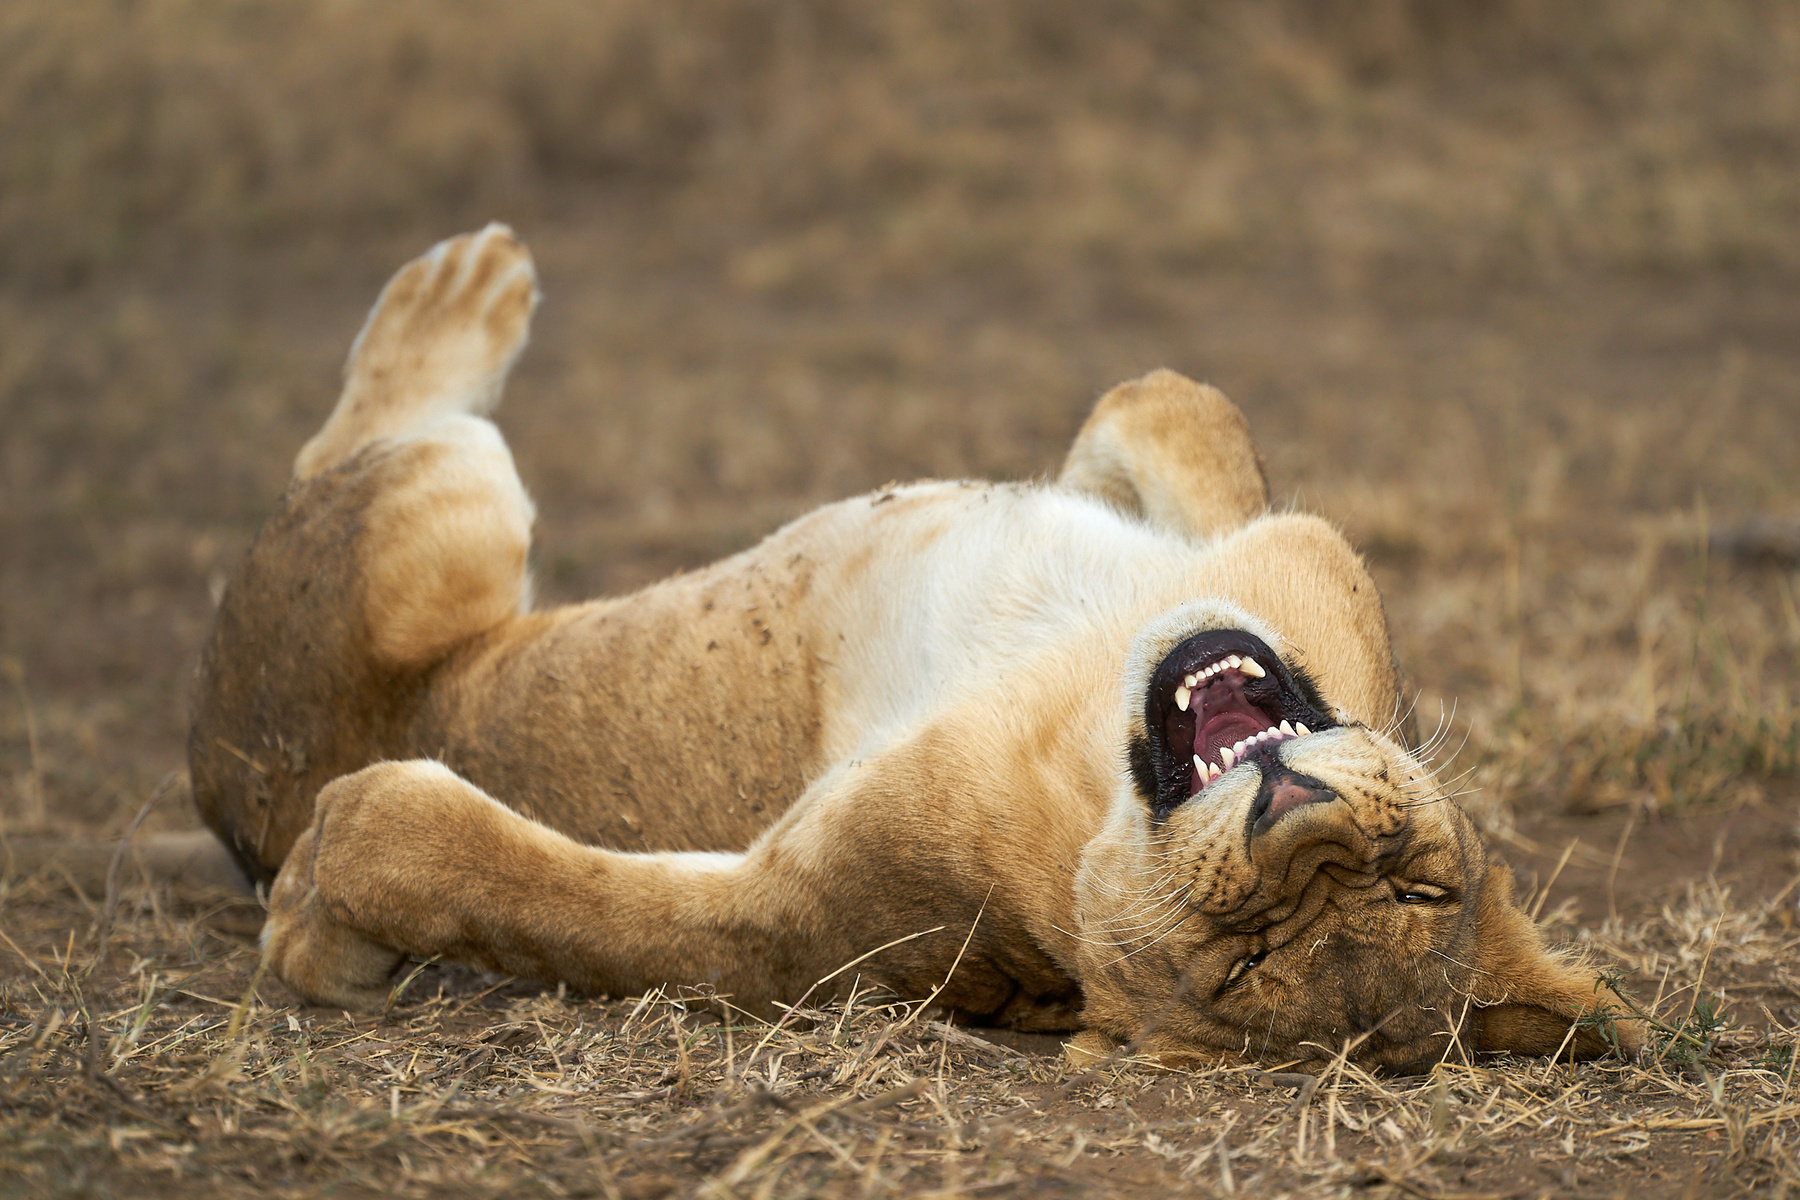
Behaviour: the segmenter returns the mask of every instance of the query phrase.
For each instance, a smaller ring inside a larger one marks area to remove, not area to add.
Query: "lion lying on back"
[[[1220,393],[1164,371],[1115,389],[1096,406],[1054,486],[923,483],[825,506],[742,554],[627,597],[533,612],[525,567],[533,510],[489,411],[524,340],[537,293],[528,252],[505,228],[442,243],[389,282],[351,352],[343,399],[297,461],[294,481],[227,590],[204,656],[189,758],[202,814],[253,877],[272,882],[266,960],[286,983],[318,1004],[377,1007],[404,957],[437,955],[601,994],[699,984],[756,1013],[873,978],[905,998],[931,994],[970,1018],[1029,1030],[1086,1030],[1081,1045],[1217,1058],[1315,1061],[1338,1055],[1402,1071],[1460,1052],[1603,1053],[1605,989],[1547,951],[1458,807],[1390,731],[1398,688],[1379,596],[1353,550],[1320,519],[1267,513],[1266,486],[1242,416]],[[1642,1028],[1622,1021],[1609,1032],[1630,1050]]]

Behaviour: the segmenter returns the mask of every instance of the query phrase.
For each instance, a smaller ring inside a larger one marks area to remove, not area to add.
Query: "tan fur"
[[[532,613],[523,563],[532,510],[497,432],[479,416],[521,346],[536,293],[524,247],[493,226],[435,249],[390,282],[351,356],[344,401],[298,461],[295,482],[228,589],[205,654],[189,757],[200,809],[249,874],[273,882],[265,951],[279,976],[317,1003],[375,1007],[405,955],[439,955],[599,993],[700,984],[752,1011],[839,994],[857,977],[1020,1029],[1089,1030],[1089,1047],[1126,1045],[1166,1055],[1324,1061],[1344,1047],[1368,1064],[1406,1070],[1453,1052],[1601,1052],[1599,1034],[1571,1023],[1614,997],[1546,950],[1466,819],[1387,727],[1400,696],[1379,597],[1354,551],[1317,517],[1273,515],[1243,417],[1217,392],[1163,371],[1108,393],[1079,437],[1057,487],[920,484],[826,506],[741,555],[627,597]],[[1279,763],[1329,787],[1331,797],[1250,832],[1261,767],[1243,764],[1158,820],[1135,768],[1152,672],[1185,638],[1209,629],[1247,629],[1312,676],[1341,726],[1281,744]],[[1395,901],[1406,884],[1427,882],[1449,898],[1430,907]],[[1253,951],[1267,957],[1240,985],[1222,986],[1234,963]],[[1624,1021],[1617,1034],[1628,1049],[1643,1031]]]
[[[405,266],[389,281],[354,343],[345,370],[345,389],[324,428],[302,448],[295,465],[295,481],[304,481],[333,467],[358,448],[443,415],[489,412],[498,401],[507,373],[525,344],[527,326],[538,299],[534,269],[528,252],[505,225],[492,224],[478,233],[447,241]]]
[[[1236,528],[1268,507],[1266,476],[1243,415],[1222,392],[1163,368],[1114,388],[1098,401],[1068,454],[1060,478],[1061,485],[1104,498],[1123,512],[1147,518],[1153,523],[1200,540]]]

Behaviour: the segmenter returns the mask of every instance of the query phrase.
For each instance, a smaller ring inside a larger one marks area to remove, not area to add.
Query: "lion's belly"
[[[522,617],[449,663],[413,734],[412,753],[436,756],[504,803],[586,843],[626,850],[740,850],[789,805],[818,771],[820,665],[809,639],[787,613],[786,590],[715,569],[670,581],[632,597]]]
[[[431,688],[406,753],[437,757],[511,807],[587,843],[628,850],[731,850],[743,848],[834,764],[868,755],[977,693],[1004,697],[1007,677],[1039,679],[1066,659],[1068,687],[1111,688],[1112,678],[1095,678],[1095,661],[1115,665],[1142,612],[1167,602],[1147,576],[1194,552],[1089,502],[1035,489],[933,483],[827,506],[741,555],[624,598],[523,616],[451,659]]]

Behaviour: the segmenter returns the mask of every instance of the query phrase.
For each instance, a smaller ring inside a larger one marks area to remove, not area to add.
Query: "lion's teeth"
[[[1184,712],[1188,711],[1191,694],[1190,690],[1188,686],[1182,686],[1177,689],[1175,694],[1176,702],[1180,711]]]
[[[1227,666],[1234,668],[1239,668],[1242,664],[1242,660],[1239,656],[1233,655],[1224,660]]]
[[[1198,681],[1198,676],[1194,674],[1190,674],[1184,678],[1183,684],[1186,688],[1191,689],[1195,687]]]
[[[1244,658],[1241,663],[1240,668],[1245,674],[1255,678],[1263,678],[1266,674],[1263,668],[1252,658]]]
[[[1307,736],[1311,731],[1301,722],[1295,722],[1295,730],[1296,736]]]
[[[1228,747],[1220,750],[1220,757],[1223,765],[1223,769],[1228,770],[1234,766],[1237,756],[1233,748]]]
[[[1197,753],[1193,757],[1193,764],[1200,779],[1203,783],[1207,780],[1208,776],[1206,765]]]
[[[1283,720],[1279,727],[1281,732],[1290,737],[1297,736],[1294,726],[1288,720]]]

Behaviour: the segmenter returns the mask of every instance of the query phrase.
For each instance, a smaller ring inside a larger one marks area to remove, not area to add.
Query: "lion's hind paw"
[[[486,413],[496,405],[508,371],[525,345],[538,296],[535,269],[528,249],[507,226],[494,222],[480,231],[448,239],[402,267],[384,288],[350,351],[343,395],[325,427],[304,448],[296,461],[295,478],[308,478],[330,468],[370,441],[403,433],[408,428],[450,413]]]

